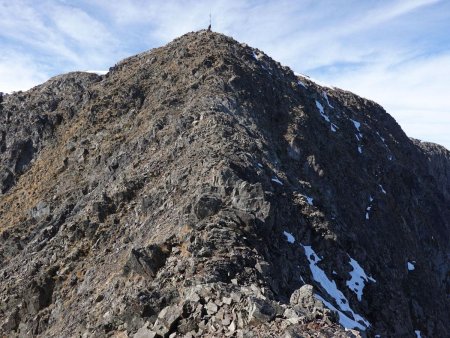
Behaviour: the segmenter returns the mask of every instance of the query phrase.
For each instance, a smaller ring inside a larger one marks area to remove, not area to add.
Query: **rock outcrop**
[[[449,337],[449,261],[450,245],[449,152],[441,147],[409,139],[391,116],[375,103],[339,89],[320,86],[280,65],[262,52],[218,33],[202,31],[184,35],[167,45],[120,61],[103,76],[78,72],[59,76],[29,91],[0,95],[0,333],[5,336],[78,337],[224,337],[331,337],[400,336]]]

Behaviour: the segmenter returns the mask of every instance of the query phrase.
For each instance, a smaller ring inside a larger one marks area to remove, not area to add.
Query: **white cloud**
[[[46,4],[35,6],[26,1],[19,0],[12,2],[4,2],[0,3],[0,26],[1,36],[5,37],[14,43],[14,45],[19,45],[23,46],[27,49],[32,49],[31,51],[27,51],[29,55],[40,50],[57,57],[65,59],[76,63],[80,61],[76,53],[68,47],[64,38],[58,31],[51,27],[45,14],[50,11]]]
[[[77,8],[69,7],[59,6],[54,8],[51,17],[56,26],[57,31],[64,34],[79,43],[85,48],[100,47],[104,47],[108,44],[115,43],[114,39],[103,24],[89,15],[85,12]]]
[[[8,93],[13,91],[26,90],[43,82],[48,79],[48,75],[39,69],[40,67],[33,62],[33,60],[21,53],[13,52],[6,53],[2,53],[0,57],[0,91]]]

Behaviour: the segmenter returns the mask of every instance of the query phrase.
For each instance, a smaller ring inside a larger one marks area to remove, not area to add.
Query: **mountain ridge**
[[[202,31],[184,35],[163,47],[130,57],[113,66],[106,76],[78,72],[57,77],[29,91],[4,96],[1,110],[2,130],[0,218],[2,298],[0,332],[11,335],[138,335],[246,335],[266,333],[276,336],[313,334],[350,336],[359,334],[409,336],[419,329],[423,336],[447,334],[448,302],[444,296],[448,280],[448,151],[409,139],[380,105],[342,90],[321,87],[306,78],[300,78],[258,50],[216,33]],[[343,331],[337,323],[347,323],[347,316],[362,333]],[[361,268],[365,275],[351,275]]]

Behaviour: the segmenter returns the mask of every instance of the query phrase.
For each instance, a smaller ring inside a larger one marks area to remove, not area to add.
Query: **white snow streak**
[[[313,82],[318,85],[324,87],[326,87],[333,90],[336,88],[332,86],[322,82],[309,76],[295,72],[294,71],[294,75],[308,79],[308,80]]]
[[[289,243],[293,244],[295,241],[295,240],[294,236],[290,233],[286,231],[283,231],[283,233],[286,237],[286,239]]]
[[[324,108],[320,102],[316,100],[316,107],[318,108],[319,112],[324,119],[328,122],[330,122],[330,121],[329,117],[325,114],[324,109]]]
[[[298,80],[298,85],[303,86],[306,90],[307,88],[307,87],[305,83],[300,80]]]
[[[323,90],[322,95],[325,99],[327,103],[327,104],[330,108],[334,108],[330,103],[326,92],[324,91]]]
[[[369,213],[372,207],[371,204],[373,202],[373,198],[370,194],[369,197],[369,205],[366,209],[365,217],[367,221],[368,219],[369,221]]]
[[[372,282],[376,282],[372,277],[368,277],[363,269],[356,260],[350,257],[350,265],[354,268],[350,273],[351,279],[346,282],[346,284],[349,288],[351,290],[356,294],[359,301],[361,301],[364,287],[366,282],[370,281]]]
[[[324,112],[324,108],[320,102],[316,100],[316,106],[319,111],[319,112],[322,117],[326,122],[330,123],[330,125],[331,131],[336,132],[336,131],[338,128],[335,124],[331,122],[329,116]]]
[[[334,300],[340,309],[341,311],[351,313],[353,320],[351,318],[337,310],[328,302],[324,303],[331,309],[338,311],[340,318],[340,322],[344,327],[351,328],[357,328],[364,330],[371,325],[369,322],[351,309],[348,301],[342,292],[337,288],[336,283],[328,278],[323,270],[316,265],[321,260],[317,254],[314,251],[311,246],[306,246],[302,245],[305,251],[305,254],[309,262],[311,272],[314,280],[319,283]]]
[[[283,184],[277,177],[273,177],[271,180],[276,183],[277,183],[281,185],[283,185]]]
[[[339,317],[339,322],[344,328],[349,329],[354,329],[356,328],[364,331],[368,326],[367,327],[352,319],[346,315],[341,311],[340,311],[330,303],[328,302],[319,295],[318,294],[314,294],[314,295],[318,300],[322,301],[327,308],[338,313]]]
[[[361,123],[355,120],[351,119],[350,119],[353,123],[358,132],[360,132],[360,129]]]
[[[98,75],[104,75],[108,73],[108,70],[88,70],[84,72],[89,73],[94,73]]]

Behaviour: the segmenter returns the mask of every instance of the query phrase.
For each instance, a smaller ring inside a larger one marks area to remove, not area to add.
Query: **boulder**
[[[159,335],[164,337],[168,337],[175,327],[183,312],[182,307],[175,305],[171,305],[173,306],[168,306],[163,309],[158,315],[158,317],[152,329]]]
[[[165,264],[168,254],[167,250],[163,250],[163,246],[151,244],[150,246],[142,248],[132,249],[129,256],[128,260],[125,265],[123,269],[124,273],[127,274],[133,272],[153,278],[155,277],[159,269]]]
[[[323,303],[314,296],[314,289],[312,285],[306,284],[299,289],[295,290],[292,294],[290,298],[290,304],[295,308],[299,308],[305,311],[312,311],[314,308],[323,309],[324,307]]]
[[[148,322],[138,330],[133,336],[133,338],[155,338],[156,336],[156,332],[149,329],[148,327],[149,323]]]
[[[268,322],[272,320],[276,315],[276,308],[272,305],[270,301],[265,300],[252,297],[249,299],[248,312],[248,316],[249,324],[254,325],[261,323]]]

